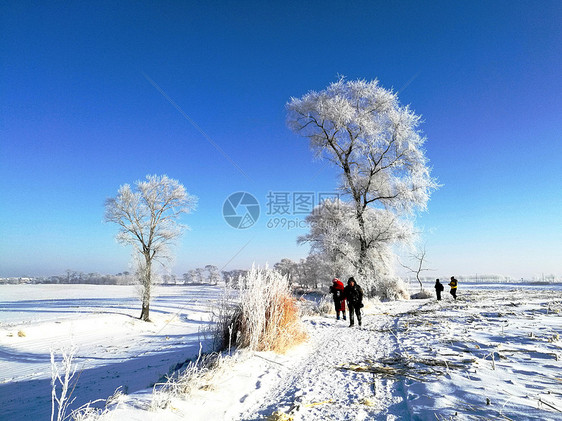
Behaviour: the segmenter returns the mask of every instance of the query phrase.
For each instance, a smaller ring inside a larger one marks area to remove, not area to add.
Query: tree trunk
[[[152,283],[151,274],[151,261],[149,253],[144,255],[145,259],[145,264],[143,276],[142,306],[141,312],[140,319],[147,322],[150,322],[149,315],[149,307],[151,295],[151,281]]]
[[[359,263],[358,261],[359,266],[358,270],[361,277],[363,277],[367,271],[365,269],[368,264],[367,260],[367,256],[368,246],[366,238],[365,223],[363,216],[363,212],[360,209],[359,205],[357,205],[358,210],[357,211],[356,216],[360,229],[360,242]]]
[[[143,300],[141,313],[140,318],[140,319],[147,322],[150,322],[149,315],[149,302],[146,302],[146,304]]]

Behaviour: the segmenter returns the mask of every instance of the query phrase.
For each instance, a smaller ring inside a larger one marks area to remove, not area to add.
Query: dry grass
[[[266,325],[263,337],[263,350],[272,350],[276,352],[283,353],[293,346],[304,341],[307,337],[301,324],[298,307],[295,300],[292,296],[283,295],[277,297],[266,315]]]
[[[214,353],[202,355],[200,350],[197,360],[191,362],[181,371],[168,378],[165,383],[159,383],[155,385],[150,406],[151,410],[165,409],[170,405],[173,398],[191,395],[194,391],[203,390],[212,390],[214,387],[214,379],[227,369],[234,363],[234,359],[230,357],[224,357],[218,353]]]
[[[291,347],[300,343],[306,339],[306,334],[300,320],[299,309],[289,287],[288,279],[277,272],[267,268],[263,269],[253,267],[241,283],[247,287],[241,291],[239,305],[233,309],[223,302],[222,321],[218,334],[224,349],[233,345],[240,348],[247,348],[258,351],[274,351],[282,354]]]
[[[281,411],[276,411],[266,418],[266,421],[293,421],[294,417]]]
[[[425,381],[430,377],[435,377],[446,374],[450,369],[461,369],[465,370],[477,360],[473,359],[464,359],[456,362],[442,360],[434,358],[415,358],[404,355],[385,358],[376,362],[367,360],[364,364],[350,364],[339,367],[342,369],[360,372],[367,372],[376,374],[384,377],[395,378],[400,376],[412,379],[421,382]]]
[[[110,408],[114,409],[117,408],[121,401],[126,400],[126,395],[121,391],[121,387],[118,387],[112,396],[108,397],[103,408],[99,408],[92,406],[96,403],[103,402],[103,399],[99,399],[94,401],[89,402],[72,412],[70,418],[74,421],[98,421],[112,418],[110,414]]]

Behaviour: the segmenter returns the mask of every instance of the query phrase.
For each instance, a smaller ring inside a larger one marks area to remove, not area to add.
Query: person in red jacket
[[[330,293],[332,294],[336,312],[337,320],[341,319],[340,318],[340,311],[343,316],[343,320],[346,320],[345,299],[343,295],[344,286],[342,282],[338,278],[334,278],[332,282],[334,282],[330,288]]]

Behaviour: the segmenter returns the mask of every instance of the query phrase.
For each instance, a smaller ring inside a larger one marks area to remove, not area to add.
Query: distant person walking
[[[440,279],[436,279],[435,287],[437,298],[437,300],[441,301],[441,293],[444,289],[443,283],[442,285],[439,280]]]
[[[458,281],[452,276],[449,284],[448,284],[450,287],[450,293],[456,301],[457,295],[457,291]]]
[[[354,326],[354,312],[357,317],[358,323],[360,327],[362,323],[361,314],[361,309],[363,306],[362,299],[363,301],[363,291],[361,287],[356,283],[354,278],[350,277],[348,281],[347,285],[344,289],[344,298],[347,300],[349,312],[350,326]]]
[[[345,306],[344,287],[343,283],[337,278],[334,278],[332,282],[334,283],[330,287],[330,293],[332,294],[336,313],[337,320],[340,320],[340,313],[341,311],[344,320],[346,320]]]

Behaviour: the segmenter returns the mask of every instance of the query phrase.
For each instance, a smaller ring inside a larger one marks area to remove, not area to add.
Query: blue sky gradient
[[[271,215],[265,215],[268,192],[334,192],[338,173],[326,162],[315,161],[305,141],[286,128],[285,103],[312,90],[321,90],[341,75],[351,78],[378,79],[382,86],[399,92],[399,99],[423,116],[427,155],[442,187],[432,196],[428,212],[418,216],[431,267],[439,274],[499,273],[519,278],[544,273],[562,274],[562,1],[390,2],[159,2],[0,2],[0,276],[51,275],[69,269],[86,272],[116,273],[128,269],[130,250],[115,243],[116,226],[103,223],[104,199],[115,195],[119,186],[158,173],[180,180],[199,200],[198,210],[182,219],[191,228],[176,247],[173,272],[180,274],[190,268],[211,264],[230,269],[306,256],[309,250],[295,241],[306,229],[267,229]],[[235,191],[250,191],[263,206],[259,221],[247,230],[232,229],[221,216],[224,200]],[[230,158],[218,152],[208,137]],[[304,215],[288,215],[294,221]]]

